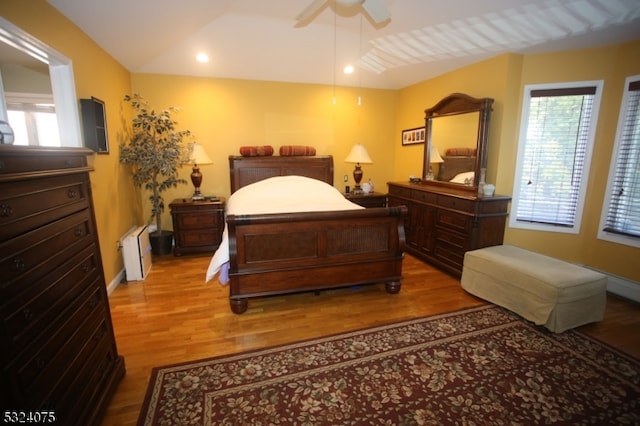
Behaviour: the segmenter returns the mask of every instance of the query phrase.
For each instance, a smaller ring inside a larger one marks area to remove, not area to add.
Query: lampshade
[[[369,164],[373,163],[364,145],[360,144],[355,144],[352,148],[349,154],[345,160],[345,162],[352,163],[356,163]]]
[[[201,144],[194,143],[192,149],[189,159],[190,163],[202,165],[212,164],[212,160],[209,158]]]
[[[430,146],[430,151],[429,162],[432,163],[443,163],[444,161],[442,157],[441,157],[437,148],[434,144]]]

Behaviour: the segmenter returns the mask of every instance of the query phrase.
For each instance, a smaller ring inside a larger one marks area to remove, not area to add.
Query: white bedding
[[[299,176],[281,176],[269,178],[241,188],[231,195],[226,205],[226,211],[227,215],[297,212],[351,210],[364,208],[349,201],[333,186],[315,179]],[[213,279],[229,261],[228,232],[226,224],[221,243],[211,260],[206,276],[206,283]],[[220,274],[219,280],[223,285],[228,281],[226,274]]]

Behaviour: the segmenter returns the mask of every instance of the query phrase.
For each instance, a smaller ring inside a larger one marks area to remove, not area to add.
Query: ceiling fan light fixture
[[[339,5],[343,7],[352,7],[358,5],[362,5],[362,9],[366,12],[374,23],[379,24],[390,19],[391,15],[382,1],[383,0],[313,0],[296,18],[297,21],[305,21],[312,18],[331,2],[335,5]]]

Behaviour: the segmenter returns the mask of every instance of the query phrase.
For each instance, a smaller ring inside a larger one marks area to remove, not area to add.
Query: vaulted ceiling
[[[398,89],[506,52],[526,54],[604,46],[640,39],[640,0],[380,0],[391,14],[391,19],[378,24],[373,22],[361,5],[345,6],[330,0],[308,19],[300,22],[295,19],[313,0],[47,0],[131,72],[308,83]],[[204,64],[195,61],[196,54],[202,51],[209,55],[210,61]],[[346,76],[341,69],[350,62],[357,70]]]

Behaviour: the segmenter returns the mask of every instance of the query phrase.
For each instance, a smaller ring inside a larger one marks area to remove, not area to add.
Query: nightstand
[[[387,194],[374,192],[372,193],[356,193],[352,192],[350,193],[344,194],[345,198],[357,204],[367,208],[380,207],[386,207],[387,203]]]
[[[221,241],[224,227],[225,199],[221,197],[207,198],[195,201],[188,198],[174,200],[170,205],[175,243],[173,252],[175,256],[181,256],[182,254],[207,252],[212,253],[217,249]]]

